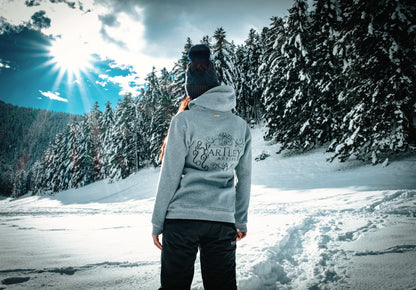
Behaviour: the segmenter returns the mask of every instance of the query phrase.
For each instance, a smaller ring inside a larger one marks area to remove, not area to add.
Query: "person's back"
[[[234,213],[236,199],[234,171],[245,151],[247,142],[250,137],[250,133],[246,122],[231,112],[235,105],[234,89],[227,86],[219,86],[210,90],[189,104],[189,110],[179,113],[175,118],[174,122],[178,122],[183,129],[187,154],[180,184],[168,208],[166,218],[179,218],[212,220],[235,223]],[[250,173],[239,170],[240,186],[250,186]],[[244,217],[239,217],[236,225],[238,229],[244,221]],[[244,192],[250,191],[245,187]],[[173,156],[176,160],[179,156]]]
[[[232,112],[236,104],[236,96],[232,87],[220,85],[212,63],[209,59],[210,51],[206,45],[197,45],[190,48],[189,57],[191,62],[187,70],[186,88],[187,97],[183,102],[179,113],[172,119],[165,145],[162,149],[162,166],[159,179],[156,199],[152,219],[154,244],[162,250],[161,289],[189,289],[193,278],[195,258],[199,248],[203,281],[205,289],[236,289],[235,256],[236,242],[247,234],[247,219],[251,182],[251,137],[249,128],[246,122]],[[163,244],[159,240],[159,236],[163,232]]]

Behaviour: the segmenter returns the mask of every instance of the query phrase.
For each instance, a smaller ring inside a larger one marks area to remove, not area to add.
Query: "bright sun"
[[[91,55],[88,51],[85,44],[79,41],[75,41],[70,39],[59,38],[52,42],[50,47],[49,52],[53,59],[52,60],[61,72],[67,72],[76,76],[79,76],[80,72],[85,71],[91,64]]]

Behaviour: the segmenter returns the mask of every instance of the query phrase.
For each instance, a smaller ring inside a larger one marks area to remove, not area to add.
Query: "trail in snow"
[[[341,289],[345,288],[360,289],[375,289],[380,286],[384,289],[389,289],[388,284],[397,289],[410,289],[416,285],[416,279],[408,279],[416,273],[414,260],[408,259],[402,260],[401,267],[391,272],[389,276],[382,275],[384,262],[382,257],[370,270],[365,271],[367,277],[377,277],[379,282],[375,283],[357,274],[356,268],[365,264],[366,260],[357,260],[357,258],[372,255],[404,254],[416,258],[416,221],[414,217],[416,201],[415,197],[416,191],[383,192],[373,191],[371,192],[353,192],[346,194],[288,204],[279,210],[284,214],[274,217],[284,219],[291,215],[284,225],[277,227],[283,234],[276,234],[272,226],[280,223],[275,220],[266,221],[270,224],[256,234],[261,235],[264,240],[274,240],[274,244],[251,249],[241,257],[240,263],[246,266],[242,272],[247,273],[240,283],[240,289]],[[389,281],[385,277],[393,277],[395,271],[401,274]],[[375,238],[380,232],[384,233],[379,238]],[[400,280],[400,275],[407,278]],[[267,216],[272,220],[272,214]],[[396,235],[399,228],[400,234]],[[273,239],[277,236],[282,238]]]

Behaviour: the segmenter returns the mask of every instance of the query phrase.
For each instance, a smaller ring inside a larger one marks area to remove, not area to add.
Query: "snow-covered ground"
[[[262,161],[254,161],[252,196],[250,208],[248,237],[238,243],[237,264],[239,289],[416,289],[416,158],[415,154],[391,162],[387,167],[364,165],[358,161],[327,163],[325,150],[316,150],[303,155],[282,156],[274,154],[277,145],[267,145],[262,141],[260,129],[254,129],[254,157],[267,152],[271,156]],[[104,180],[76,190],[69,190],[53,196],[29,196],[14,200],[9,198],[0,200],[0,289],[156,289],[159,285],[159,267],[160,251],[152,244],[150,219],[159,169],[146,169],[112,185]],[[198,259],[192,288],[203,289]]]

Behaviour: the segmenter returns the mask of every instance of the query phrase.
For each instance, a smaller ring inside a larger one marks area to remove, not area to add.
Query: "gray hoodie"
[[[251,183],[251,137],[248,125],[245,121],[231,112],[236,104],[234,89],[228,86],[218,86],[211,89],[189,103],[189,110],[178,113],[171,121],[161,170],[158,185],[152,220],[154,236],[162,233],[165,218],[170,219],[193,219],[235,223],[237,229],[246,232],[247,214],[249,203]]]

